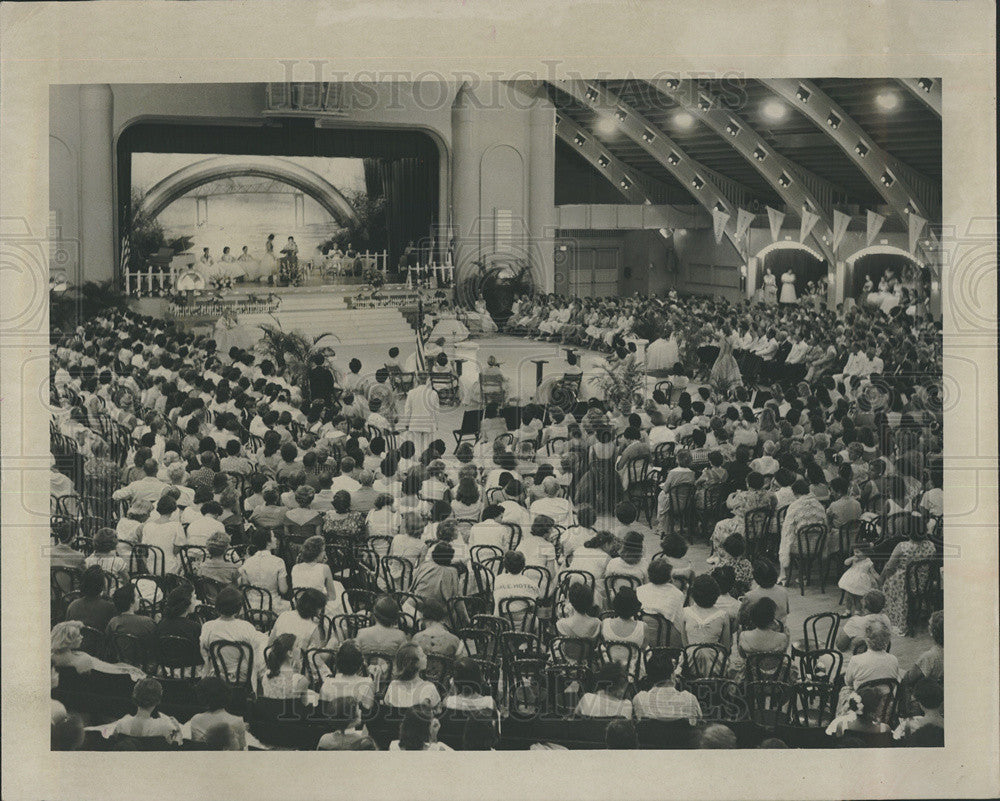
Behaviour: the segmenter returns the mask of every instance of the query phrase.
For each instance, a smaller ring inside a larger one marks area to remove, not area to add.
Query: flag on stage
[[[727,212],[714,208],[712,212],[714,233],[717,244],[720,243],[725,230],[725,226],[731,215]]]
[[[873,211],[867,210],[867,245],[871,246],[875,238],[878,234],[885,220],[885,217]]]
[[[801,217],[800,233],[799,242],[803,243],[819,219],[819,215],[814,213],[803,207]]]
[[[834,209],[833,213],[832,248],[836,254],[852,218],[850,216]]]
[[[923,229],[927,222],[927,220],[914,213],[909,213],[909,249],[911,253],[915,253],[917,242]]]
[[[772,208],[768,206],[766,208],[769,220],[772,237],[772,241],[774,242],[778,241],[783,221],[785,217],[784,213]]]
[[[738,212],[735,235],[736,241],[741,241],[744,236],[748,231],[755,217],[752,213],[739,207]]]
[[[128,273],[130,258],[130,238],[128,234],[122,235],[120,251],[120,272],[123,276]]]
[[[417,372],[426,372],[426,362],[422,332],[418,329],[416,333],[416,364]]]

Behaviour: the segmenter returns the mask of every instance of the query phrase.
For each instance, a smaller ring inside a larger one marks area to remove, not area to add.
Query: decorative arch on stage
[[[867,277],[871,277],[873,284],[876,288],[886,271],[891,269],[901,280],[915,268],[924,284],[924,293],[928,294],[930,290],[930,273],[925,264],[907,251],[897,247],[886,245],[875,245],[858,251],[846,259],[845,296],[861,301],[862,288]],[[903,279],[904,284],[910,283]]]
[[[770,268],[776,279],[778,292],[781,290],[781,275],[789,269],[793,271],[796,277],[795,283],[796,297],[801,297],[805,292],[808,282],[828,279],[830,266],[822,254],[805,244],[794,241],[777,241],[765,247],[750,259],[748,274],[752,271],[752,283],[748,281],[747,290],[750,295],[762,288],[765,269]]]
[[[350,128],[318,127],[314,118],[261,118],[257,123],[237,124],[181,118],[136,120],[124,128],[116,142],[119,209],[119,231],[127,230],[132,182],[132,157],[134,153],[196,154],[214,159],[231,157],[237,165],[242,157],[272,157],[277,161],[283,157],[354,158],[363,160],[366,191],[369,199],[384,199],[385,216],[384,249],[388,251],[390,269],[396,267],[411,241],[425,254],[424,261],[435,261],[447,244],[434,235],[440,224],[444,157],[441,145],[431,134],[416,128]],[[318,201],[338,220],[353,219],[356,213],[340,192],[321,177],[300,168],[296,173],[289,169],[267,176],[289,183]],[[231,171],[214,177],[236,174]],[[244,159],[258,163],[262,159]]]
[[[346,226],[358,220],[358,216],[354,208],[339,190],[315,172],[293,162],[275,157],[216,156],[195,163],[176,171],[152,187],[146,195],[140,210],[150,217],[155,217],[172,202],[192,190],[221,178],[252,176],[273,179],[298,189],[315,200],[342,225]]]

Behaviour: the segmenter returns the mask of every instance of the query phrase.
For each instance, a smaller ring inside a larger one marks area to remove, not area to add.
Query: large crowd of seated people
[[[641,363],[652,376],[633,399],[614,403],[581,388],[573,352],[566,367],[575,391],[512,407],[486,402],[477,431],[456,433],[454,445],[394,428],[406,399],[394,353],[372,373],[316,360],[305,383],[261,352],[218,352],[214,341],[163,320],[115,310],[82,322],[51,345],[52,748],[306,748],[326,750],[478,750],[537,747],[777,747],[931,745],[943,743],[943,617],[939,582],[943,540],[939,326],[906,308],[887,315],[874,306],[826,311],[810,303],[774,307],[672,296],[572,300],[544,295],[520,298],[506,331],[609,351],[608,361]],[[892,644],[929,631],[932,645],[911,663],[897,659]],[[794,629],[787,620],[808,586],[826,606]]]

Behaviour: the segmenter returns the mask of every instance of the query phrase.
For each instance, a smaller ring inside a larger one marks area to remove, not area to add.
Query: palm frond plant
[[[327,332],[311,337],[298,332],[285,330],[278,324],[261,324],[257,326],[264,332],[258,346],[262,355],[272,360],[277,368],[282,371],[289,382],[301,388],[304,400],[310,400],[308,375],[315,356],[320,355],[327,361],[335,355],[334,349],[323,341],[330,338],[339,341],[335,334]],[[342,377],[332,368],[338,383]]]
[[[598,373],[590,377],[589,381],[601,390],[609,405],[615,408],[631,409],[633,404],[642,402],[646,378],[643,367],[631,359],[611,365],[604,363],[600,364]]]

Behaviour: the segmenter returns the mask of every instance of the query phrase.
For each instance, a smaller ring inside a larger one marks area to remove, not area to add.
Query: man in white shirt
[[[504,571],[496,576],[493,594],[495,602],[495,614],[500,614],[500,604],[504,599],[514,597],[525,597],[537,599],[539,591],[538,586],[533,578],[522,574],[526,564],[524,554],[519,551],[509,551],[503,557]],[[517,618],[516,610],[512,610],[516,623],[520,622]]]
[[[206,547],[209,537],[218,533],[225,534],[225,527],[220,520],[223,511],[221,505],[212,500],[204,503],[199,511],[189,522],[187,528],[188,544]]]
[[[361,485],[355,477],[357,466],[354,458],[345,456],[341,461],[340,466],[341,474],[333,478],[331,485],[331,490],[334,495],[340,491],[346,491],[352,493],[360,489]]]
[[[574,507],[571,501],[559,496],[561,485],[556,478],[549,476],[542,481],[542,488],[545,493],[545,497],[539,499],[532,503],[529,512],[532,520],[541,515],[547,515],[559,526],[567,526],[572,525],[574,518]]]
[[[154,506],[168,486],[156,477],[159,470],[159,463],[154,459],[150,458],[143,465],[145,476],[114,492],[112,496],[114,500],[149,500]]]
[[[482,521],[473,525],[469,530],[468,544],[470,549],[478,545],[489,545],[503,549],[507,548],[506,543],[509,537],[510,529],[499,521],[504,509],[498,505],[492,505],[485,508]]]

